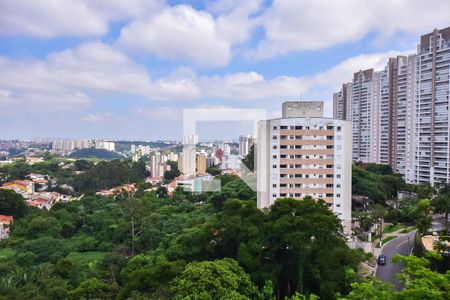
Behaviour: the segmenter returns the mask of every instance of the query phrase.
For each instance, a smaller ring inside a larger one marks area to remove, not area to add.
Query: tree
[[[371,299],[380,300],[440,300],[449,299],[450,293],[450,270],[443,274],[432,271],[429,267],[431,259],[443,259],[440,255],[436,253],[429,252],[426,257],[421,258],[414,256],[407,256],[395,255],[392,260],[395,263],[401,263],[405,265],[404,269],[398,274],[399,281],[403,284],[404,288],[399,291],[395,291],[390,283],[383,283],[375,278],[364,279],[358,282],[352,284],[352,289],[348,295],[343,297],[337,297],[342,300],[373,300]]]
[[[125,280],[125,284],[119,293],[117,299],[127,299],[132,293],[137,291],[145,294],[149,298],[156,294],[165,294],[165,298],[169,298],[168,291],[169,282],[183,271],[184,267],[184,263],[180,261],[169,262],[164,258],[153,256],[145,256],[141,254],[131,259],[123,270],[121,275]]]
[[[385,219],[387,215],[387,211],[382,205],[378,204],[376,204],[372,212],[373,219],[376,220],[379,226],[378,227],[378,235],[380,239],[380,242],[382,239],[383,227],[384,219]]]
[[[444,184],[439,188],[439,192],[437,196],[432,200],[432,204],[434,207],[436,212],[443,213],[444,213],[445,223],[445,231],[448,232],[448,220],[450,208],[450,185],[448,184]]]
[[[170,165],[170,170],[164,172],[164,179],[166,182],[170,182],[171,181],[177,177],[181,175],[181,172],[179,171],[177,162],[173,161],[169,161],[166,163]]]
[[[157,197],[160,198],[167,198],[168,196],[168,191],[166,187],[162,186],[161,186],[157,188],[155,192]]]
[[[22,196],[18,194],[11,190],[0,189],[0,214],[7,215],[11,215],[15,218],[19,218],[25,215],[27,210],[27,206]]]
[[[417,217],[416,222],[416,228],[417,226],[419,232],[423,234],[425,234],[431,226],[432,224],[432,218],[431,203],[429,199],[423,199],[418,202],[416,207],[415,208],[415,213]]]
[[[243,164],[252,171],[254,171],[255,168],[254,163],[254,156],[255,154],[254,149],[254,145],[252,145],[249,150],[248,154],[246,156],[242,161]]]
[[[220,168],[216,167],[210,167],[206,169],[206,172],[211,175],[214,176],[219,175],[223,172],[222,171]]]
[[[96,278],[91,278],[81,283],[81,284],[74,290],[68,294],[74,299],[106,299],[111,297],[112,293],[112,286]]]
[[[174,299],[228,299],[257,299],[259,295],[258,289],[252,282],[249,275],[242,269],[235,260],[227,258],[221,260],[196,262],[189,263],[181,274],[172,281],[170,289]]]

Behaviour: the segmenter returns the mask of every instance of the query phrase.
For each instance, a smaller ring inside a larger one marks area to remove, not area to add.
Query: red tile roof
[[[14,218],[13,217],[13,216],[4,215],[0,215],[0,221],[3,222],[12,222]]]

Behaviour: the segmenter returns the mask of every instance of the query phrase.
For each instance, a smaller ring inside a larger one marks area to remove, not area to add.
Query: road
[[[403,266],[402,264],[396,264],[391,262],[392,257],[396,254],[409,255],[410,249],[413,248],[415,231],[404,235],[390,241],[384,246],[382,250],[382,254],[386,255],[387,261],[386,265],[377,267],[376,277],[382,281],[387,282],[391,282],[395,286],[397,290],[401,289],[402,287],[401,283],[396,279],[396,274],[402,270]]]

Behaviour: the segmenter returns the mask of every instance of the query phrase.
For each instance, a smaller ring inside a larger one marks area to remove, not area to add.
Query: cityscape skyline
[[[113,5],[82,1],[65,1],[52,8],[39,1],[26,6],[23,2],[0,1],[0,71],[5,75],[0,80],[0,123],[2,139],[42,137],[129,139],[181,139],[181,109],[186,108],[230,107],[235,108],[262,108],[270,112],[269,118],[281,117],[280,106],[282,101],[311,100],[325,101],[325,116],[332,116],[332,93],[358,68],[382,69],[387,57],[413,52],[417,43],[417,37],[434,29],[448,26],[449,3],[441,1],[432,6],[419,2],[401,2],[389,8],[391,13],[387,13],[384,5],[373,3],[344,2],[342,10],[326,2],[292,1],[277,1],[270,3],[254,0],[243,3],[231,1],[200,1],[190,2],[137,1],[133,5],[118,1]],[[61,18],[42,21],[45,16],[60,13]],[[349,15],[356,7],[364,17]],[[174,39],[173,36],[182,35],[187,29],[188,34],[185,39]],[[338,35],[327,28],[343,27]],[[93,20],[81,25],[77,23],[79,19]],[[327,26],[322,26],[322,16],[327,16]],[[400,10],[404,18],[396,18]]]

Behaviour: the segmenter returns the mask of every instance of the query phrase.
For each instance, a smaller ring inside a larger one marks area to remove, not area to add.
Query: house
[[[55,192],[43,192],[41,193],[35,193],[33,198],[32,199],[27,201],[27,205],[41,208],[39,209],[45,208],[49,210],[55,204],[59,202],[66,202],[71,201],[71,196],[62,194]]]
[[[48,188],[49,176],[47,175],[32,173],[31,173],[26,177],[28,178],[35,183],[35,189],[37,189],[40,191],[46,190]]]
[[[13,216],[5,215],[0,215],[0,241],[9,237],[10,226],[13,222]]]
[[[42,157],[35,157],[27,156],[25,159],[28,164],[32,165],[36,163],[44,162],[44,158]]]
[[[34,182],[33,182],[29,180],[16,180],[9,182],[5,183],[0,187],[3,189],[7,189],[12,190],[21,195],[22,195],[22,197],[26,199],[30,199],[32,196],[34,192]]]
[[[43,197],[40,197],[27,201],[27,204],[30,206],[37,207],[41,209],[45,208],[48,210],[50,210],[53,204],[51,200]]]

